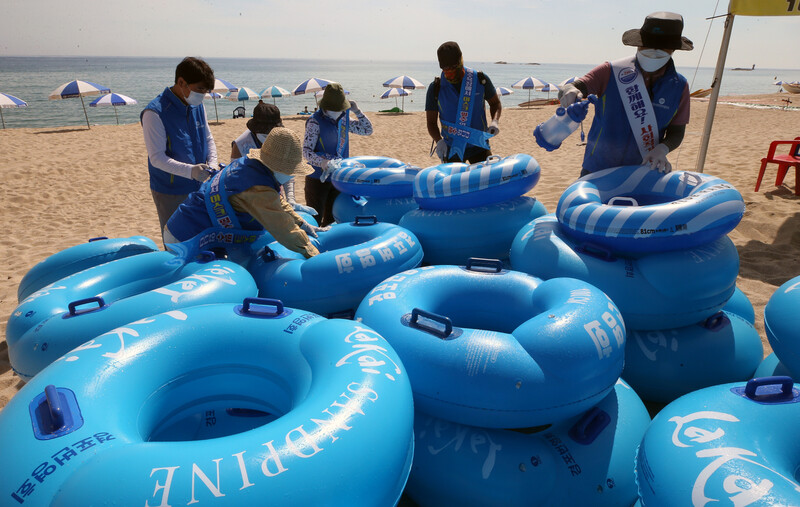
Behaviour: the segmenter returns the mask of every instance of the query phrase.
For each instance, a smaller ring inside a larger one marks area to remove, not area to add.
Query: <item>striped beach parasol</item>
[[[14,108],[27,107],[27,102],[12,95],[0,93],[0,120],[2,124],[3,129],[5,129],[4,119],[2,115],[2,108]]]
[[[88,117],[85,104],[83,100],[83,96],[97,95],[111,93],[110,89],[104,86],[89,82],[78,80],[73,80],[60,86],[48,95],[50,100],[59,100],[69,98],[80,97],[86,119],[87,127],[90,128]]]

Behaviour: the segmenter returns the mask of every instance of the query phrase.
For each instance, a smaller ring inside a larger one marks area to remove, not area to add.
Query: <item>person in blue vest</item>
[[[298,175],[307,175],[313,170],[303,162],[299,136],[290,130],[282,127],[275,127],[270,132],[260,149],[250,149],[246,156],[236,159],[204,183],[182,203],[168,221],[164,229],[164,239],[167,244],[188,241],[210,228],[256,230],[265,230],[284,246],[309,258],[320,253],[308,237],[317,237],[317,232],[326,229],[308,224],[280,194],[281,185]]]
[[[318,108],[306,122],[303,149],[304,157],[314,170],[305,180],[304,190],[306,203],[317,211],[319,224],[323,227],[335,222],[332,210],[333,204],[339,192],[327,178],[328,173],[334,169],[338,160],[349,157],[349,133],[367,136],[372,134],[373,127],[370,121],[360,110],[356,102],[347,100],[342,85],[338,83],[331,83],[326,86]],[[350,120],[350,111],[356,116],[356,120]]]
[[[626,165],[649,165],[653,169],[663,172],[672,171],[666,155],[681,144],[690,115],[690,93],[686,78],[676,71],[672,56],[675,50],[693,50],[693,42],[682,35],[684,23],[681,15],[669,12],[656,12],[646,16],[641,28],[625,31],[621,39],[624,45],[637,47],[637,54],[611,62],[605,62],[560,90],[559,97],[562,106],[566,107],[589,94],[596,94],[600,101],[594,109],[594,117],[587,139],[581,176],[608,168]]]
[[[465,67],[459,45],[452,40],[442,44],[437,50],[437,55],[442,74],[431,83],[427,92],[425,106],[427,130],[433,141],[432,145],[431,156],[435,153],[442,162],[464,162],[475,163],[484,161],[492,154],[488,140],[499,133],[498,123],[502,112],[502,106],[494,86],[488,76],[481,72]],[[487,124],[484,101],[489,104],[491,122]]]
[[[186,57],[176,67],[174,85],[167,88],[147,105],[140,115],[148,157],[148,166],[151,191],[158,215],[161,231],[173,213],[192,191],[196,191],[218,166],[216,146],[209,127],[203,103],[204,94],[212,90],[215,82],[213,70],[204,60],[193,57]]]

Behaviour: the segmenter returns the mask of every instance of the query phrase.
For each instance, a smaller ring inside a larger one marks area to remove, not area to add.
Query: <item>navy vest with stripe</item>
[[[215,224],[206,206],[205,195],[212,179],[208,179],[199,190],[191,193],[167,222],[168,230],[180,241],[186,241]],[[225,193],[227,199],[254,186],[268,186],[280,193],[280,186],[272,173],[259,161],[241,156],[222,170],[227,172],[225,179],[225,188],[219,191]],[[249,213],[236,211],[236,216],[242,229],[251,230],[263,230],[261,224]]]
[[[314,149],[315,153],[331,155],[336,158],[340,157],[345,158],[349,158],[349,132],[346,134],[348,138],[345,144],[343,154],[337,156],[337,148],[339,140],[338,123],[327,116],[319,109],[311,116],[317,120],[320,129],[319,138]],[[306,177],[310,178],[319,179],[322,173],[323,169],[320,167],[312,165],[314,172]]]
[[[595,108],[595,115],[587,137],[587,145],[584,156],[583,167],[584,172],[594,172],[612,167],[627,165],[639,165],[643,160],[635,139],[621,99],[616,80],[612,74],[603,95]],[[687,80],[675,70],[674,63],[670,60],[663,76],[653,84],[651,98],[658,128],[658,142],[664,139],[665,130],[677,112]]]
[[[162,93],[150,102],[142,112],[149,109],[158,114],[164,126],[167,138],[166,143],[166,155],[175,160],[192,165],[206,163],[208,151],[205,129],[205,112],[202,104],[198,106],[187,106],[167,87]],[[148,168],[150,176],[150,189],[166,194],[175,195],[187,194],[200,188],[200,183],[192,179],[175,175],[154,167],[148,158]]]
[[[455,86],[445,79],[440,79],[439,90],[437,101],[437,105],[440,117],[450,123],[457,124],[457,115],[461,90],[461,84]],[[470,127],[476,130],[482,131],[486,131],[487,127],[487,123],[484,103],[485,97],[485,88],[478,74],[483,74],[476,71],[476,78],[474,84],[476,91],[475,95],[477,99],[471,116]],[[466,161],[468,154],[477,148],[473,145],[467,145],[464,158]]]

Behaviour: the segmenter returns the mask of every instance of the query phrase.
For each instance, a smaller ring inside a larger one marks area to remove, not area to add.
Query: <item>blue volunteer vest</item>
[[[473,93],[471,94],[474,99],[469,124],[470,128],[477,131],[485,132],[487,128],[487,123],[484,104],[485,90],[478,77],[478,72],[465,68],[465,75],[458,87],[446,80],[443,73],[440,77],[440,83],[437,104],[440,119],[450,124],[458,124],[459,115],[461,107],[460,101],[463,83],[467,72],[474,72]],[[467,158],[465,154],[469,152],[471,147],[475,146],[488,149],[488,141],[484,145],[467,142],[466,147],[461,153],[454,152],[451,138],[443,131],[443,135],[450,149],[448,156],[458,154],[463,160]]]
[[[220,177],[222,182],[217,192],[212,192],[212,185],[217,175],[204,182],[199,190],[192,193],[179,207],[166,224],[169,230],[179,241],[185,241],[211,227],[223,227],[218,221],[223,212],[232,215],[233,228],[249,230],[263,230],[261,224],[249,213],[234,211],[229,202],[229,198],[254,186],[268,186],[279,192],[280,186],[272,173],[259,161],[242,156],[221,170]],[[211,194],[220,197],[219,205],[226,209],[222,211],[209,204]]]
[[[318,141],[314,149],[315,153],[322,155],[332,155],[338,158],[349,158],[349,118],[345,117],[348,113],[337,122],[325,115],[320,108],[310,117],[316,119],[320,129]],[[309,178],[319,179],[324,168],[312,165],[314,172],[306,177]],[[345,128],[345,137],[343,145],[340,147],[340,125],[344,122],[341,128]]]
[[[587,145],[582,166],[585,172],[595,172],[607,168],[625,165],[639,165],[643,160],[625,112],[615,78],[611,75],[605,91],[595,109],[595,115],[587,137]],[[652,102],[658,128],[658,143],[663,139],[665,131],[678,109],[683,91],[686,85],[686,78],[675,71],[674,62],[670,60],[664,75],[652,85]],[[646,89],[641,93],[647,93]]]
[[[140,119],[145,110],[151,110],[158,114],[164,126],[167,135],[166,152],[167,156],[183,163],[194,164],[206,163],[208,151],[205,132],[205,112],[202,104],[198,106],[187,106],[167,87],[163,92],[149,103],[140,115]],[[148,168],[150,176],[150,188],[158,192],[173,195],[188,194],[200,188],[200,182],[168,173],[153,166],[148,158]]]

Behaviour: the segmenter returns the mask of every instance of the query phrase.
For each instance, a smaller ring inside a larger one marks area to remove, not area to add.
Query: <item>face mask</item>
[[[275,178],[281,186],[282,185],[286,183],[292,179],[294,177],[291,175],[287,175],[283,173],[277,171],[273,171]]]
[[[645,49],[637,51],[637,60],[644,71],[651,72],[657,71],[665,65],[671,57],[671,55],[665,51],[657,49]]]
[[[341,111],[331,111],[325,110],[324,112],[326,116],[335,121],[338,120],[342,113]]]
[[[198,93],[191,90],[189,96],[185,99],[188,104],[192,106],[197,106],[203,103],[204,98],[204,94]]]
[[[446,80],[452,84],[457,84],[462,79],[463,75],[463,66],[455,69],[443,69],[443,73]]]
[[[263,144],[265,141],[267,137],[267,134],[256,134],[256,136],[260,144]]]

